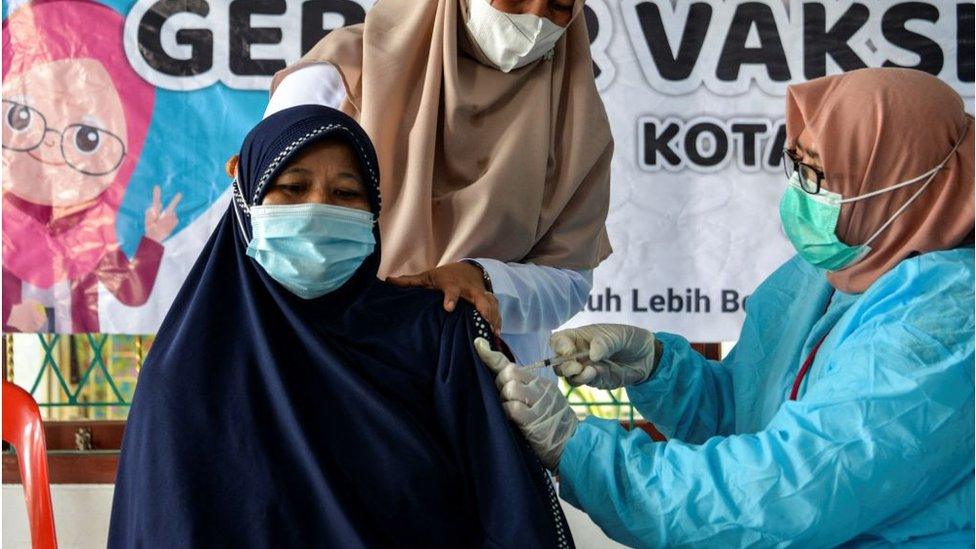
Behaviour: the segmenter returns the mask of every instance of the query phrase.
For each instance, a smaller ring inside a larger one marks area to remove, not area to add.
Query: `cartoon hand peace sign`
[[[178,223],[178,219],[175,212],[177,206],[182,198],[182,193],[177,193],[167,207],[163,210],[161,199],[161,190],[159,186],[154,186],[153,191],[153,202],[151,207],[145,212],[145,237],[160,243],[171,234]]]

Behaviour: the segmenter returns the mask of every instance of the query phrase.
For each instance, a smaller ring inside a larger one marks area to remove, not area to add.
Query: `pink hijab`
[[[955,248],[973,243],[974,218],[974,130],[972,117],[965,113],[962,99],[953,89],[934,76],[913,69],[873,68],[822,78],[789,88],[787,103],[787,134],[791,148],[804,128],[813,135],[825,173],[824,187],[847,198],[858,196],[916,178],[949,159],[921,195],[871,243],[872,253],[851,267],[827,275],[832,286],[847,293],[861,293],[905,258],[928,252]],[[863,244],[919,190],[919,183],[843,205],[836,231],[838,238],[849,246]]]
[[[68,213],[58,212],[50,206],[36,205],[5,192],[3,207],[3,267],[22,280],[38,287],[47,288],[60,281],[77,279],[92,271],[107,252],[118,247],[115,227],[117,214],[127,186],[139,159],[153,110],[154,89],[132,70],[123,49],[123,17],[108,7],[84,1],[40,0],[26,5],[13,12],[3,24],[3,79],[25,73],[32,65],[67,59],[93,59],[100,62],[112,80],[125,109],[128,142],[124,159],[115,173],[115,180],[97,199]]]

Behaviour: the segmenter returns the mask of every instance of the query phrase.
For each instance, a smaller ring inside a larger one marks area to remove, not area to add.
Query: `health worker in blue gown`
[[[641,431],[625,432],[617,422],[590,418],[580,422],[553,382],[534,378],[478,342],[480,354],[493,369],[509,416],[520,426],[546,465],[559,473],[561,496],[588,513],[610,537],[634,547],[890,546],[973,546],[974,484],[974,125],[957,93],[934,77],[912,69],[862,69],[790,87],[787,96],[787,184],[779,209],[784,231],[799,253],[761,283],[746,307],[746,317],[736,348],[722,361],[705,360],[681,336],[616,325],[591,326],[554,334],[550,344],[560,356],[588,352],[589,357],[557,368],[570,382],[605,389],[625,387],[632,402],[669,440],[656,443]]]

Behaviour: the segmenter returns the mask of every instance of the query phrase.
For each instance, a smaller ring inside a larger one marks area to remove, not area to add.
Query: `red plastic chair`
[[[2,439],[10,444],[16,449],[19,467],[24,489],[30,524],[32,548],[56,548],[57,544],[48,473],[45,437],[39,409],[36,402],[30,394],[15,384],[3,380],[2,397]]]

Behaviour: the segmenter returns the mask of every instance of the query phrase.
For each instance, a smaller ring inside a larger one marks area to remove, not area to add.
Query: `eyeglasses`
[[[43,114],[32,107],[14,101],[2,100],[3,124],[3,148],[20,152],[28,152],[41,146],[48,131],[60,135],[60,151],[66,164],[75,170],[85,175],[98,176],[105,175],[118,169],[126,153],[125,144],[121,138],[106,130],[82,123],[72,124],[59,131],[49,127]]]
[[[792,178],[795,173],[799,173],[799,180],[801,188],[806,192],[810,194],[819,194],[824,178],[824,172],[814,166],[801,162],[800,157],[793,151],[789,149],[784,149],[783,154],[783,163],[786,174],[788,178]],[[812,188],[811,183],[814,185]]]

